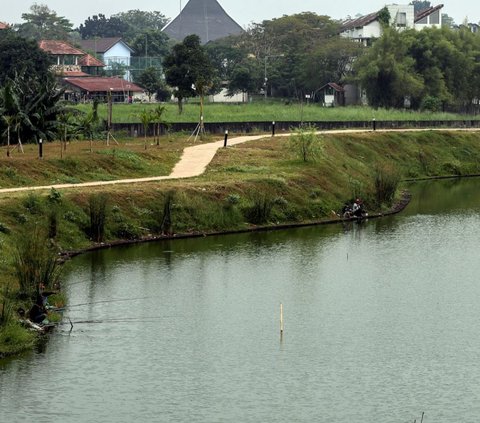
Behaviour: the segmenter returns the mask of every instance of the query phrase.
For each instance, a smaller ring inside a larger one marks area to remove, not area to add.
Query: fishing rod
[[[152,298],[150,297],[139,297],[137,298],[116,299],[110,300],[105,300],[92,302],[70,305],[56,309],[57,311],[61,311],[67,309],[92,305],[110,303],[121,302],[125,302],[142,300]]]
[[[168,317],[140,317],[138,318],[124,318],[102,319],[97,319],[87,320],[73,321],[69,320],[68,322],[64,322],[52,323],[52,325],[60,326],[67,325],[73,326],[75,324],[92,324],[115,323],[130,323],[134,322],[141,323],[155,323]]]

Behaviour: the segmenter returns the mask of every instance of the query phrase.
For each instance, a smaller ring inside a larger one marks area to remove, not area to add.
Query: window
[[[406,27],[407,21],[407,19],[406,12],[399,12],[397,15],[396,24],[397,22],[397,27]]]

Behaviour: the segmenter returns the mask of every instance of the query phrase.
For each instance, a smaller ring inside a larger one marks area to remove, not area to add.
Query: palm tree
[[[139,114],[138,112],[138,117],[139,117],[144,129],[144,149],[147,150],[147,134],[149,125],[155,120],[154,112],[153,114],[151,110],[143,109]]]
[[[20,100],[15,87],[14,81],[10,80],[6,81],[5,85],[1,91],[2,109],[3,119],[7,125],[7,156],[10,156],[10,138],[12,130],[17,132],[17,136],[21,150],[23,153],[23,148],[21,144],[20,131],[21,122],[24,117],[21,110]]]
[[[99,119],[98,114],[98,102],[94,101],[91,111],[85,115],[83,117],[80,121],[80,128],[83,133],[89,137],[90,143],[90,154],[93,150],[93,138],[98,126]]]
[[[10,139],[11,127],[13,126],[14,122],[14,118],[11,116],[7,115],[3,115],[2,118],[5,123],[6,123],[7,127],[7,128],[4,134],[4,136],[6,132],[7,138],[7,157],[10,157]]]
[[[163,114],[165,111],[165,106],[158,105],[152,112],[152,119],[155,125],[154,128],[154,138],[156,141],[156,145],[159,146],[160,138],[161,125],[166,123],[163,119]]]

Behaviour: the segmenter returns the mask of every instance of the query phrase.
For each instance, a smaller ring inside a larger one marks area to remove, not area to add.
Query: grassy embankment
[[[373,117],[380,121],[385,120],[410,120],[414,121],[431,120],[462,120],[467,118],[466,116],[447,113],[435,113],[411,111],[376,109],[365,107],[350,107],[326,108],[318,105],[293,103],[287,105],[281,102],[268,102],[259,101],[248,104],[205,104],[205,122],[242,122],[279,121],[370,121]],[[127,123],[140,122],[139,113],[145,109],[154,109],[159,103],[143,104],[113,104],[113,123]],[[185,104],[183,114],[179,114],[175,103],[164,104],[165,109],[164,120],[168,122],[198,122],[199,114],[199,104],[191,103]],[[107,108],[106,104],[99,104],[99,114],[102,119],[107,119]],[[75,106],[80,110],[87,112],[92,109],[90,104],[82,105]],[[469,116],[468,119],[475,119],[479,118]]]
[[[96,202],[105,201],[103,241],[132,240],[167,233],[186,233],[237,230],[263,225],[316,221],[331,217],[331,210],[339,210],[344,201],[361,195],[370,210],[380,210],[390,205],[377,203],[374,181],[381,172],[406,178],[475,174],[480,174],[480,133],[427,131],[406,133],[368,133],[325,135],[317,138],[322,150],[315,161],[304,162],[298,159],[287,138],[268,138],[219,151],[204,175],[193,179],[136,185],[114,186],[39,193],[2,195],[0,199],[0,288],[2,293],[9,286],[8,302],[15,308],[18,304],[11,293],[18,287],[12,265],[12,253],[20,235],[34,227],[44,227],[54,234],[54,243],[59,250],[76,250],[92,246],[91,206]],[[184,144],[178,139],[144,150],[142,140],[122,146],[98,147],[94,153],[88,153],[88,142],[69,145],[66,159],[48,158],[59,149],[58,144],[46,146],[45,160],[32,160],[37,151],[30,146],[25,159],[18,153],[8,160],[3,153],[0,162],[0,186],[40,185],[62,181],[73,181],[167,174],[177,159]],[[0,353],[11,353],[32,345],[33,339],[16,325],[9,325],[0,332]],[[0,294],[0,309],[3,300]]]

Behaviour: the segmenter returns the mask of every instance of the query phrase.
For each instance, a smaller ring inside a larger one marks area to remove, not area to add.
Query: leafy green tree
[[[136,32],[136,34],[129,45],[131,46],[134,51],[134,56],[139,57],[158,57],[163,58],[170,52],[170,46],[169,37],[165,33],[154,30],[145,30]]]
[[[227,87],[229,96],[241,92],[250,92],[259,91],[263,83],[263,67],[260,62],[246,49],[242,41],[245,37],[241,36],[232,36],[206,44],[206,49],[219,80]]]
[[[64,40],[68,39],[72,31],[73,25],[66,17],[58,16],[56,12],[50,9],[47,5],[34,3],[30,8],[30,12],[22,14],[22,18],[25,22],[17,26],[17,31],[19,35],[25,38],[32,38],[38,41],[44,39]]]
[[[98,101],[94,101],[92,105],[92,109],[88,112],[79,117],[77,121],[77,125],[79,132],[85,134],[83,135],[89,138],[90,152],[91,154],[93,151],[93,138],[97,135],[100,130],[100,121],[98,113]]]
[[[174,89],[174,94],[178,101],[179,112],[182,113],[183,100],[186,98],[199,96],[202,104],[204,95],[213,87],[215,80],[215,70],[206,52],[205,48],[201,46],[200,38],[196,35],[191,35],[186,37],[182,43],[175,45],[169,55],[165,58],[164,63],[165,78],[167,83]],[[202,105],[200,114],[203,114]]]
[[[161,127],[162,125],[166,125],[166,122],[163,117],[164,114],[166,109],[164,106],[163,106],[158,105],[155,109],[151,111],[152,117],[152,121],[154,124],[154,137],[156,141],[156,145],[159,146],[160,137],[161,131]]]
[[[323,16],[308,12],[287,16],[251,25],[244,34],[226,39],[206,47],[214,53],[216,68],[225,70],[221,77],[226,81],[231,81],[230,91],[239,91],[239,82],[250,90],[256,84],[256,91],[267,89],[273,95],[302,98],[306,93],[310,93],[330,81],[342,82],[351,70],[351,64],[361,52],[361,47],[350,40],[339,38],[339,24],[327,16]],[[250,74],[250,78],[246,78],[246,69]]]
[[[5,84],[6,79],[14,79],[16,75],[28,70],[25,74],[27,80],[43,80],[50,77],[50,67],[53,63],[48,54],[41,50],[38,45],[34,40],[28,40],[19,36],[14,32],[10,30],[2,30],[0,33],[0,86]]]
[[[387,27],[390,23],[391,17],[390,13],[387,7],[385,7],[380,10],[378,15],[378,19],[380,23],[383,27]]]
[[[307,126],[296,129],[289,139],[289,145],[292,151],[304,162],[315,161],[319,157],[323,150],[323,140],[318,134],[317,136],[315,127],[311,127]]]
[[[330,82],[343,83],[348,81],[351,77],[351,71],[355,62],[364,53],[365,49],[361,43],[354,43],[347,39],[338,37],[331,37],[315,47],[309,54],[304,56],[301,60],[301,68],[298,79],[303,90],[308,93],[312,93],[319,88]]]
[[[118,13],[111,17],[115,18],[126,24],[126,31],[121,35],[131,44],[140,33],[156,33],[168,38],[166,34],[160,33],[164,26],[169,22],[165,15],[158,11],[143,11],[136,9]]]
[[[414,12],[416,13],[422,10],[427,9],[431,7],[431,2],[426,0],[414,0],[409,4],[414,6]]]
[[[148,130],[151,123],[153,123],[156,117],[154,113],[153,114],[151,110],[148,110],[145,108],[137,114],[142,124],[144,131],[144,149],[147,150],[147,142]]]
[[[104,38],[107,37],[123,37],[125,33],[127,33],[129,29],[129,25],[117,17],[111,16],[113,17],[108,18],[103,14],[98,14],[88,18],[79,26],[78,30],[82,39],[92,39],[96,37]]]
[[[142,72],[136,79],[135,82],[142,86],[145,89],[149,99],[149,102],[151,102],[152,97],[163,85],[161,74],[159,70],[153,67],[149,67]]]
[[[355,63],[358,80],[366,91],[369,102],[373,107],[383,107],[387,108],[398,107],[403,107],[406,97],[417,97],[424,88],[423,79],[415,70],[415,62],[413,58],[408,56],[408,46],[406,38],[394,29],[390,28],[385,28],[383,35],[380,39],[376,41],[366,54]]]
[[[58,89],[53,75],[42,81],[33,79],[25,71],[16,75],[14,79],[8,79],[5,84],[1,92],[0,101],[0,109],[2,114],[9,117],[7,122],[8,128],[7,136],[13,132],[17,138],[20,149],[22,145],[22,140],[38,142],[39,139],[48,140],[54,139],[58,123],[57,116],[62,107],[59,102],[60,99],[63,95],[63,90]]]
[[[230,79],[228,83],[228,95],[232,96],[235,94],[240,92],[243,93],[253,92],[257,86],[255,78],[254,73],[251,68],[247,67],[237,67],[232,73]]]
[[[161,85],[157,90],[155,94],[157,101],[164,102],[170,101],[171,97],[172,97],[172,93],[171,89],[167,86],[164,80],[162,80],[162,84]]]

